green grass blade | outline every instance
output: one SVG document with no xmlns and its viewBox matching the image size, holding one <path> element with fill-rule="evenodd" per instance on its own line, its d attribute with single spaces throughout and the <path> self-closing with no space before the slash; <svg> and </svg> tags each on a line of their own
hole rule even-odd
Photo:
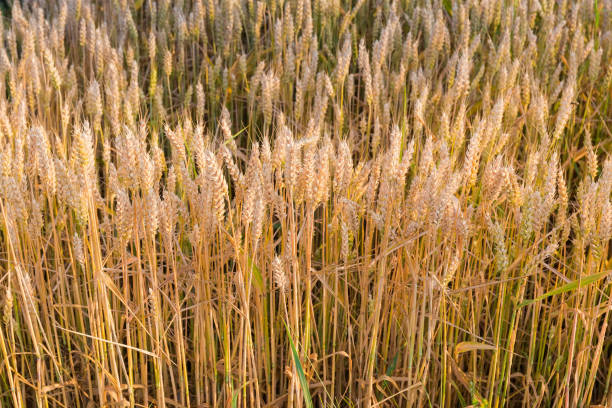
<svg viewBox="0 0 612 408">
<path fill-rule="evenodd" d="M 452 7 L 451 0 L 443 0 L 443 2 L 442 2 L 445 9 L 450 16 L 452 16 Z"/>
<path fill-rule="evenodd" d="M 313 407 L 311 395 L 310 395 L 308 383 L 305 376 L 303 368 L 300 361 L 299 356 L 296 349 L 288 327 L 286 323 L 284 322 L 290 344 L 294 361 L 296 366 L 300 383 L 302 389 L 305 402 L 307 408 L 311 408 Z"/>
<path fill-rule="evenodd" d="M 558 288 L 556 288 L 534 299 L 526 300 L 519 304 L 519 307 L 527 306 L 528 305 L 545 299 L 549 297 L 569 292 L 574 290 L 591 284 L 599 280 L 608 275 L 610 271 L 605 271 L 600 273 L 588 276 L 587 277 L 570 282 Z"/>
<path fill-rule="evenodd" d="M 264 288 L 263 278 L 261 272 L 261 271 L 254 262 L 252 258 L 248 255 L 248 265 L 250 270 L 252 271 L 255 285 L 261 290 L 265 289 Z"/>
<path fill-rule="evenodd" d="M 595 29 L 596 31 L 599 30 L 600 12 L 598 4 L 598 0 L 594 0 L 595 19 Z"/>
</svg>

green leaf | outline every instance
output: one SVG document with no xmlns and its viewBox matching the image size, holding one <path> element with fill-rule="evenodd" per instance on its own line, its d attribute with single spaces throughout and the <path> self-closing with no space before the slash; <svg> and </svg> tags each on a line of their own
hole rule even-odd
<svg viewBox="0 0 612 408">
<path fill-rule="evenodd" d="M 398 360 L 399 356 L 399 351 L 398 351 L 393 358 L 390 365 L 388 367 L 386 371 L 386 375 L 390 377 L 394 371 L 397 365 Z"/>
<path fill-rule="evenodd" d="M 232 139 L 235 139 L 249 127 L 247 126 L 246 126 L 243 128 L 233 135 L 232 134 Z M 227 144 L 228 142 L 229 141 L 224 142 Z"/>
<path fill-rule="evenodd" d="M 610 271 L 605 271 L 600 273 L 588 276 L 568 283 L 558 288 L 552 290 L 534 299 L 526 300 L 519 304 L 519 308 L 545 299 L 552 296 L 561 294 L 572 291 L 576 289 L 581 288 L 597 281 L 608 275 Z"/>
<path fill-rule="evenodd" d="M 249 269 L 253 272 L 254 281 L 256 286 L 261 290 L 265 289 L 264 288 L 263 278 L 261 272 L 261 271 L 255 264 L 250 256 L 248 256 L 248 265 Z"/>
<path fill-rule="evenodd" d="M 231 406 L 232 408 L 236 408 L 237 406 L 237 401 L 240 391 L 244 389 L 252 380 L 247 382 L 238 388 L 233 391 L 232 396 Z"/>
<path fill-rule="evenodd" d="M 392 359 L 385 373 L 387 377 L 391 377 L 391 376 L 395 369 L 397 365 L 397 363 L 399 356 L 399 350 Z M 381 383 L 381 385 L 384 389 L 387 385 L 389 381 L 385 380 Z"/>
<path fill-rule="evenodd" d="M 305 402 L 307 408 L 312 408 L 313 406 L 308 384 L 304 372 L 303 368 L 300 362 L 299 357 L 286 322 L 284 322 L 290 344 L 295 365 L 297 370 L 300 383 L 302 389 Z"/>
<path fill-rule="evenodd" d="M 450 16 L 452 16 L 452 7 L 451 0 L 443 0 L 443 2 L 442 2 L 445 9 Z"/>
<path fill-rule="evenodd" d="M 231 404 L 232 408 L 236 408 L 237 406 L 237 400 L 239 393 L 239 389 L 235 389 L 233 393 L 232 400 Z"/>
<path fill-rule="evenodd" d="M 597 31 L 599 30 L 600 12 L 598 5 L 598 0 L 594 0 L 595 18 L 595 31 Z"/>
</svg>

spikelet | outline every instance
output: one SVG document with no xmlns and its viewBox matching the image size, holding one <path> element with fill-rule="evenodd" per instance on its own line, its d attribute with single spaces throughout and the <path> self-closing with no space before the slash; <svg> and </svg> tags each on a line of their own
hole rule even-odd
<svg viewBox="0 0 612 408">
<path fill-rule="evenodd" d="M 167 124 L 164 129 L 164 131 L 170 142 L 172 149 L 172 153 L 175 163 L 180 163 L 186 160 L 186 156 L 185 145 L 183 140 L 181 136 L 180 130 L 178 131 L 172 130 Z"/>
<path fill-rule="evenodd" d="M 225 106 L 223 106 L 221 113 L 219 124 L 220 129 L 224 140 L 225 145 L 229 147 L 231 151 L 235 153 L 237 151 L 237 147 L 231 131 L 231 125 L 230 116 L 229 112 Z"/>
<path fill-rule="evenodd" d="M 104 83 L 105 91 L 105 96 L 106 106 L 108 110 L 108 115 L 107 117 L 110 123 L 113 134 L 118 135 L 121 129 L 120 120 L 120 111 L 121 101 L 119 89 L 119 75 L 116 65 L 112 63 L 108 65 L 105 76 L 107 77 Z"/>
<path fill-rule="evenodd" d="M 3 304 L 3 321 L 6 327 L 11 323 L 12 319 L 12 313 L 13 305 L 14 301 L 12 292 L 10 286 L 6 288 L 5 296 Z"/>
<path fill-rule="evenodd" d="M 152 63 L 155 59 L 157 54 L 156 37 L 154 30 L 150 30 L 148 35 L 147 46 L 147 50 L 149 59 Z"/>
<path fill-rule="evenodd" d="M 245 176 L 248 182 L 256 182 L 261 181 L 261 176 L 262 166 L 260 158 L 260 151 L 258 143 L 253 143 L 251 153 L 248 160 Z"/>
<path fill-rule="evenodd" d="M 338 147 L 337 160 L 335 164 L 333 183 L 333 187 L 335 195 L 343 195 L 345 192 L 351 180 L 353 168 L 351 153 L 347 142 L 344 140 L 339 143 Z"/>
<path fill-rule="evenodd" d="M 167 49 L 166 49 L 163 56 L 163 69 L 164 73 L 168 78 L 172 74 L 173 66 L 173 56 L 171 51 Z"/>
<path fill-rule="evenodd" d="M 586 150 L 586 156 L 588 173 L 594 181 L 595 180 L 598 172 L 598 163 L 597 156 L 594 150 L 592 143 L 591 134 L 589 130 L 585 129 L 584 143 Z"/>
<path fill-rule="evenodd" d="M 62 81 L 59 72 L 58 72 L 51 52 L 48 47 L 44 47 L 43 51 L 43 55 L 46 69 L 51 80 L 52 86 L 57 90 L 59 90 L 61 85 L 62 85 Z"/>
<path fill-rule="evenodd" d="M 482 127 L 483 119 L 475 130 L 470 139 L 466 154 L 464 169 L 465 178 L 467 187 L 470 188 L 475 185 L 478 170 L 482 146 L 483 129 Z"/>
<path fill-rule="evenodd" d="M 567 187 L 564 178 L 563 174 L 563 170 L 560 168 L 558 171 L 557 181 L 558 201 L 558 213 L 562 220 L 566 219 L 565 218 L 568 205 L 568 198 Z"/>
<path fill-rule="evenodd" d="M 373 207 L 375 202 L 376 195 L 380 180 L 381 174 L 381 160 L 380 158 L 374 162 L 370 174 L 367 188 L 365 196 L 366 198 L 366 205 Z"/>
<path fill-rule="evenodd" d="M 489 219 L 489 229 L 493 238 L 495 246 L 495 253 L 496 269 L 498 273 L 503 273 L 508 266 L 509 262 L 503 231 L 499 224 L 493 222 Z"/>
<path fill-rule="evenodd" d="M 553 135 L 553 140 L 557 142 L 561 136 L 570 117 L 573 110 L 573 102 L 575 94 L 575 90 L 572 78 L 567 78 L 566 82 L 559 105 L 559 109 L 557 113 Z"/>
<path fill-rule="evenodd" d="M 295 196 L 298 195 L 297 189 L 298 185 L 299 175 L 301 172 L 302 163 L 301 158 L 301 149 L 299 144 L 291 140 L 286 147 L 286 162 L 284 176 L 286 186 L 291 194 Z"/>
<path fill-rule="evenodd" d="M 600 221 L 598 227 L 598 233 L 600 241 L 605 242 L 609 241 L 612 237 L 612 205 L 608 199 L 601 208 L 601 212 Z"/>
<path fill-rule="evenodd" d="M 555 195 L 557 191 L 558 163 L 558 154 L 555 152 L 549 160 L 547 165 L 543 187 L 543 193 L 544 201 L 546 204 L 546 213 L 553 209 L 552 208 L 555 199 Z"/>
<path fill-rule="evenodd" d="M 87 43 L 87 19 L 83 18 L 79 21 L 79 45 L 84 48 Z"/>
<path fill-rule="evenodd" d="M 597 203 L 597 207 L 601 208 L 603 204 L 608 198 L 612 190 L 612 158 L 608 157 L 605 161 L 600 175 L 598 181 Z"/>
<path fill-rule="evenodd" d="M 232 155 L 227 146 L 223 145 L 220 148 L 222 157 L 228 171 L 233 182 L 236 187 L 243 188 L 244 186 L 244 176 L 236 164 Z"/>
<path fill-rule="evenodd" d="M 155 292 L 154 293 L 153 288 L 149 287 L 148 289 L 148 293 L 147 300 L 148 298 L 149 307 L 152 318 L 156 319 L 159 316 L 160 310 L 158 302 L 158 299 Z"/>
<path fill-rule="evenodd" d="M 500 194 L 503 186 L 504 178 L 506 169 L 501 166 L 501 157 L 497 156 L 493 161 L 489 162 L 485 168 L 482 179 L 483 189 L 483 200 L 487 199 L 487 202 L 492 202 L 496 200 Z M 483 210 L 487 210 L 485 207 Z"/>
<path fill-rule="evenodd" d="M 174 233 L 174 228 L 178 218 L 177 202 L 180 199 L 170 190 L 164 190 L 163 199 L 160 203 L 160 217 L 161 215 L 160 229 L 161 235 L 165 245 L 170 246 L 172 242 Z"/>
<path fill-rule="evenodd" d="M 157 232 L 159 224 L 159 208 L 160 206 L 158 193 L 154 192 L 152 188 L 149 188 L 146 193 L 144 198 L 145 220 L 145 224 L 146 230 L 150 239 L 154 239 L 154 237 Z"/>
<path fill-rule="evenodd" d="M 75 258 L 82 268 L 84 268 L 85 260 L 85 256 L 84 252 L 83 243 L 79 235 L 75 232 L 72 239 L 73 249 Z"/>
<path fill-rule="evenodd" d="M 533 219 L 535 208 L 539 203 L 540 197 L 538 192 L 528 191 L 528 194 L 526 194 L 525 202 L 521 210 L 519 224 L 519 235 L 523 240 L 525 242 L 529 241 L 533 232 Z"/>
<path fill-rule="evenodd" d="M 304 197 L 307 203 L 313 204 L 315 200 L 315 188 L 314 184 L 315 180 L 315 158 L 316 146 L 312 143 L 307 143 L 304 148 L 302 164 L 299 177 L 300 190 L 304 192 Z"/>
<path fill-rule="evenodd" d="M 330 178 L 328 149 L 324 146 L 317 151 L 315 161 L 317 170 L 313 188 L 314 190 L 314 200 L 315 206 L 319 204 L 327 201 L 329 192 L 329 178 Z"/>
<path fill-rule="evenodd" d="M 100 130 L 101 121 L 103 108 L 102 104 L 102 100 L 101 96 L 100 89 L 98 82 L 94 79 L 90 84 L 87 89 L 87 94 L 85 99 L 87 112 L 93 120 L 94 128 L 96 130 Z"/>
<path fill-rule="evenodd" d="M 30 132 L 30 139 L 35 161 L 36 173 L 41 179 L 43 185 L 48 192 L 53 195 L 56 191 L 56 177 L 55 166 L 48 139 L 42 127 L 34 127 Z M 8 158 L 10 165 L 10 158 Z"/>
<path fill-rule="evenodd" d="M 279 256 L 274 256 L 272 263 L 272 269 L 274 280 L 279 290 L 283 293 L 287 293 L 290 287 L 290 281 L 286 273 L 283 262 Z"/>
<path fill-rule="evenodd" d="M 81 180 L 88 192 L 94 192 L 96 187 L 95 166 L 93 143 L 93 137 L 90 126 L 86 121 L 75 133 L 73 149 L 73 158 L 75 161 L 75 167 Z"/>
<path fill-rule="evenodd" d="M 225 217 L 225 202 L 228 192 L 228 187 L 216 158 L 212 152 L 206 150 L 205 157 L 207 172 L 207 179 L 212 190 L 213 208 L 216 219 L 217 222 L 222 225 Z"/>
<path fill-rule="evenodd" d="M 429 92 L 429 87 L 426 83 L 422 72 L 419 69 L 419 73 L 411 73 L 412 92 L 411 99 L 414 99 L 413 114 L 413 123 L 414 133 L 416 137 L 420 137 L 424 122 L 425 100 L 426 102 Z"/>
<path fill-rule="evenodd" d="M 456 78 L 454 88 L 454 95 L 456 100 L 461 98 L 468 92 L 469 86 L 469 76 L 471 67 L 470 64 L 468 52 L 465 50 L 463 50 L 457 63 L 456 74 Z"/>
<path fill-rule="evenodd" d="M 266 207 L 263 195 L 261 183 L 257 183 L 257 187 L 255 195 L 255 202 L 253 212 L 253 221 L 251 231 L 251 237 L 254 246 L 258 242 L 261 236 L 264 223 L 265 209 Z"/>
<path fill-rule="evenodd" d="M 351 39 L 350 35 L 346 35 L 341 49 L 338 54 L 335 75 L 334 79 L 337 86 L 341 88 L 344 81 L 348 73 L 349 68 L 351 60 Z"/>
<path fill-rule="evenodd" d="M 30 205 L 30 214 L 27 225 L 28 230 L 28 234 L 33 238 L 37 238 L 41 236 L 41 230 L 44 226 L 44 222 L 43 217 L 41 205 L 37 199 L 32 199 Z"/>
<path fill-rule="evenodd" d="M 359 51 L 358 64 L 361 71 L 362 79 L 364 83 L 365 91 L 366 102 L 371 105 L 373 98 L 373 88 L 369 54 L 365 45 L 364 39 L 361 39 L 359 46 Z"/>
<path fill-rule="evenodd" d="M 265 135 L 262 142 L 260 158 L 265 179 L 271 176 L 272 166 L 272 153 L 271 148 L 270 141 L 267 135 Z"/>
<path fill-rule="evenodd" d="M 450 263 L 444 273 L 442 279 L 442 286 L 445 290 L 453 280 L 456 273 L 459 268 L 461 262 L 461 258 L 456 254 L 455 254 L 452 259 Z"/>
<path fill-rule="evenodd" d="M 191 177 L 184 163 L 181 163 L 180 168 L 179 166 L 180 171 L 178 174 L 180 182 L 184 191 L 185 191 L 187 200 L 193 205 L 195 203 L 199 200 L 198 186 Z"/>
<path fill-rule="evenodd" d="M 201 121 L 203 117 L 205 109 L 205 96 L 204 89 L 201 82 L 197 81 L 199 82 L 196 85 L 196 119 L 197 121 Z"/>
<path fill-rule="evenodd" d="M 402 189 L 405 183 L 405 179 L 410 166 L 412 163 L 414 151 L 415 140 L 411 139 L 408 143 L 406 148 L 402 154 L 401 160 L 399 164 L 395 169 L 395 173 L 394 175 L 395 179 L 398 184 L 398 188 Z"/>
<path fill-rule="evenodd" d="M 340 255 L 342 259 L 347 260 L 349 255 L 349 233 L 347 224 L 342 219 L 341 223 L 340 234 L 341 240 L 341 244 Z"/>
<path fill-rule="evenodd" d="M 261 80 L 262 104 L 262 110 L 264 114 L 265 121 L 270 124 L 273 114 L 273 101 L 277 99 L 280 83 L 279 79 L 274 72 L 269 72 L 264 74 Z"/>
<path fill-rule="evenodd" d="M 120 240 L 125 243 L 131 236 L 133 225 L 133 212 L 131 203 L 127 193 L 120 188 L 117 192 L 116 217 L 117 234 Z"/>
<path fill-rule="evenodd" d="M 488 138 L 491 138 L 491 142 L 495 142 L 501 129 L 502 121 L 504 113 L 505 101 L 503 97 L 500 97 L 496 102 L 491 111 L 488 120 L 486 133 Z"/>
</svg>

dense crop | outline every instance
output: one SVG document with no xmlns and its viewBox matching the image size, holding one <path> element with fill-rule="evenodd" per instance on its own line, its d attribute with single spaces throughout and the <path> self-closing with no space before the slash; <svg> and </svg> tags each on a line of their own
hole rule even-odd
<svg viewBox="0 0 612 408">
<path fill-rule="evenodd" d="M 347 406 L 369 407 L 567 407 L 612 406 L 612 255 L 612 155 L 612 0 L 200 0 L 14 1 L 0 24 L 0 406 L 80 407 Z"/>
</svg>

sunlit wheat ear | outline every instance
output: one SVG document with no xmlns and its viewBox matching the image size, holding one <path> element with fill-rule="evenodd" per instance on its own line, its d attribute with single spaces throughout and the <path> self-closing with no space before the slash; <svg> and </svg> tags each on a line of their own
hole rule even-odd
<svg viewBox="0 0 612 408">
<path fill-rule="evenodd" d="M 225 144 L 232 152 L 236 152 L 237 148 L 236 143 L 232 135 L 231 126 L 231 121 L 229 112 L 224 106 L 222 109 L 221 116 L 219 124 L 223 139 Z"/>
<path fill-rule="evenodd" d="M 565 128 L 573 109 L 573 102 L 575 94 L 575 85 L 573 82 L 575 79 L 568 77 L 565 84 L 559 104 L 559 109 L 556 116 L 556 120 L 554 125 L 553 140 L 558 140 Z"/>
<path fill-rule="evenodd" d="M 290 193 L 294 199 L 299 197 L 298 184 L 299 176 L 302 168 L 301 147 L 296 141 L 290 140 L 286 147 L 286 162 L 284 172 L 284 181 L 289 193 Z"/>
<path fill-rule="evenodd" d="M 261 184 L 258 184 L 258 187 L 255 194 L 256 194 L 255 202 L 253 212 L 253 222 L 251 230 L 253 245 L 256 245 L 259 240 L 261 236 L 264 223 L 265 212 L 266 208 L 266 204 L 264 198 Z"/>
<path fill-rule="evenodd" d="M 312 188 L 314 193 L 314 203 L 317 204 L 326 202 L 329 195 L 329 181 L 330 175 L 328 151 L 326 147 L 322 147 L 317 151 L 315 159 L 316 172 L 316 176 L 313 182 Z"/>
<path fill-rule="evenodd" d="M 489 220 L 489 225 L 488 227 L 492 235 L 495 248 L 495 257 L 496 269 L 498 273 L 502 272 L 508 267 L 509 263 L 504 235 L 502 228 L 496 223 Z"/>
<path fill-rule="evenodd" d="M 461 254 L 455 254 L 452 259 L 450 263 L 444 273 L 442 277 L 442 285 L 443 289 L 447 290 L 449 285 L 453 280 L 460 266 L 461 262 Z"/>
<path fill-rule="evenodd" d="M 270 71 L 263 75 L 261 80 L 262 96 L 262 109 L 264 114 L 265 122 L 270 123 L 272 118 L 273 112 L 273 101 L 275 101 L 278 95 L 280 84 L 279 79 L 274 72 Z"/>
<path fill-rule="evenodd" d="M 21 267 L 17 266 L 14 271 L 17 278 L 18 284 L 20 288 L 20 292 L 22 297 L 23 307 L 24 307 L 29 319 L 34 319 L 34 316 L 37 312 L 36 308 L 36 304 L 35 293 L 32 284 L 31 276 L 29 272 Z M 33 329 L 31 322 L 30 324 L 30 329 Z"/>
<path fill-rule="evenodd" d="M 95 175 L 95 169 L 93 145 L 93 137 L 90 126 L 86 121 L 82 127 L 75 132 L 75 137 L 73 149 L 73 157 L 75 161 L 77 171 L 88 191 L 93 191 L 96 186 Z"/>
<path fill-rule="evenodd" d="M 228 192 L 228 187 L 216 158 L 212 152 L 206 151 L 205 155 L 206 167 L 208 173 L 207 177 L 212 189 L 213 207 L 218 224 L 223 224 L 226 209 L 225 208 L 225 202 Z"/>
<path fill-rule="evenodd" d="M 85 262 L 85 258 L 83 244 L 82 240 L 76 232 L 72 238 L 72 243 L 73 247 L 74 255 L 76 259 L 81 266 L 82 267 L 84 267 Z"/>
<path fill-rule="evenodd" d="M 6 288 L 5 296 L 3 300 L 3 321 L 6 327 L 11 323 L 12 315 L 13 304 L 14 300 L 12 290 L 11 292 L 10 286 Z"/>
<path fill-rule="evenodd" d="M 233 182 L 234 188 L 242 188 L 244 185 L 244 176 L 236 164 L 234 158 L 232 154 L 227 146 L 224 145 L 220 147 L 221 153 L 223 160 Z"/>
<path fill-rule="evenodd" d="M 264 136 L 261 146 L 261 151 L 260 158 L 262 169 L 263 174 L 262 174 L 264 181 L 269 184 L 266 190 L 266 194 L 270 194 L 272 192 L 271 190 L 275 186 L 271 185 L 272 179 L 273 164 L 272 159 L 272 152 L 269 138 L 266 136 Z"/>
<path fill-rule="evenodd" d="M 57 184 L 54 160 L 51 151 L 49 141 L 46 134 L 42 128 L 36 127 L 31 130 L 30 133 L 31 148 L 34 154 L 34 158 L 36 162 L 37 172 L 46 190 L 52 195 L 56 193 Z M 10 165 L 10 156 L 5 158 L 9 160 L 8 165 Z"/>
<path fill-rule="evenodd" d="M 201 82 L 196 83 L 196 121 L 200 121 L 204 114 L 205 108 L 205 94 L 203 86 Z"/>
<path fill-rule="evenodd" d="M 365 96 L 367 104 L 371 104 L 373 99 L 372 77 L 371 74 L 370 59 L 368 51 L 365 45 L 364 39 L 361 39 L 359 45 L 358 64 L 363 78 L 365 89 Z"/>
<path fill-rule="evenodd" d="M 299 184 L 300 182 L 300 190 L 304 192 L 304 198 L 308 204 L 313 204 L 315 197 L 314 185 L 315 167 L 315 155 L 316 147 L 313 143 L 309 143 L 304 147 L 303 154 L 303 159 L 302 163 Z"/>
<path fill-rule="evenodd" d="M 52 84 L 54 88 L 59 89 L 62 84 L 62 80 L 60 75 L 56 67 L 55 62 L 50 50 L 46 47 L 44 47 L 43 52 L 43 56 L 46 69 L 51 80 L 51 84 Z"/>
<path fill-rule="evenodd" d="M 118 235 L 120 239 L 124 242 L 128 240 L 132 234 L 133 222 L 133 218 L 132 205 L 128 196 L 126 192 L 120 189 L 117 193 L 116 214 Z"/>
<path fill-rule="evenodd" d="M 585 129 L 584 139 L 584 143 L 586 150 L 586 157 L 588 174 L 590 175 L 593 180 L 596 178 L 598 171 L 598 163 L 597 156 L 593 148 L 591 134 L 589 130 Z"/>
<path fill-rule="evenodd" d="M 159 197 L 157 193 L 151 188 L 147 192 L 145 196 L 145 206 L 144 206 L 146 213 L 146 226 L 149 236 L 153 239 L 157 231 L 159 224 L 159 212 L 160 208 Z"/>
<path fill-rule="evenodd" d="M 601 217 L 599 223 L 598 233 L 598 237 L 601 242 L 607 242 L 612 236 L 612 204 L 609 200 L 605 201 L 601 209 Z"/>
<path fill-rule="evenodd" d="M 464 168 L 466 182 L 468 187 L 471 187 L 475 184 L 479 166 L 482 144 L 483 135 L 484 129 L 482 123 L 485 121 L 481 120 L 480 123 L 471 136 L 466 152 Z"/>
<path fill-rule="evenodd" d="M 341 141 L 338 146 L 337 159 L 335 164 L 333 180 L 334 186 L 334 193 L 340 195 L 340 196 L 344 194 L 351 180 L 353 168 L 353 164 L 349 146 L 346 141 Z"/>
<path fill-rule="evenodd" d="M 340 89 L 348 72 L 351 59 L 351 40 L 350 35 L 347 35 L 344 40 L 341 50 L 340 50 L 337 58 L 338 62 L 337 61 L 335 76 L 335 82 Z"/>
<path fill-rule="evenodd" d="M 87 89 L 87 94 L 85 99 L 87 112 L 93 120 L 94 129 L 99 130 L 101 125 L 101 121 L 103 110 L 102 100 L 101 96 L 100 87 L 97 81 L 93 80 Z"/>
</svg>

